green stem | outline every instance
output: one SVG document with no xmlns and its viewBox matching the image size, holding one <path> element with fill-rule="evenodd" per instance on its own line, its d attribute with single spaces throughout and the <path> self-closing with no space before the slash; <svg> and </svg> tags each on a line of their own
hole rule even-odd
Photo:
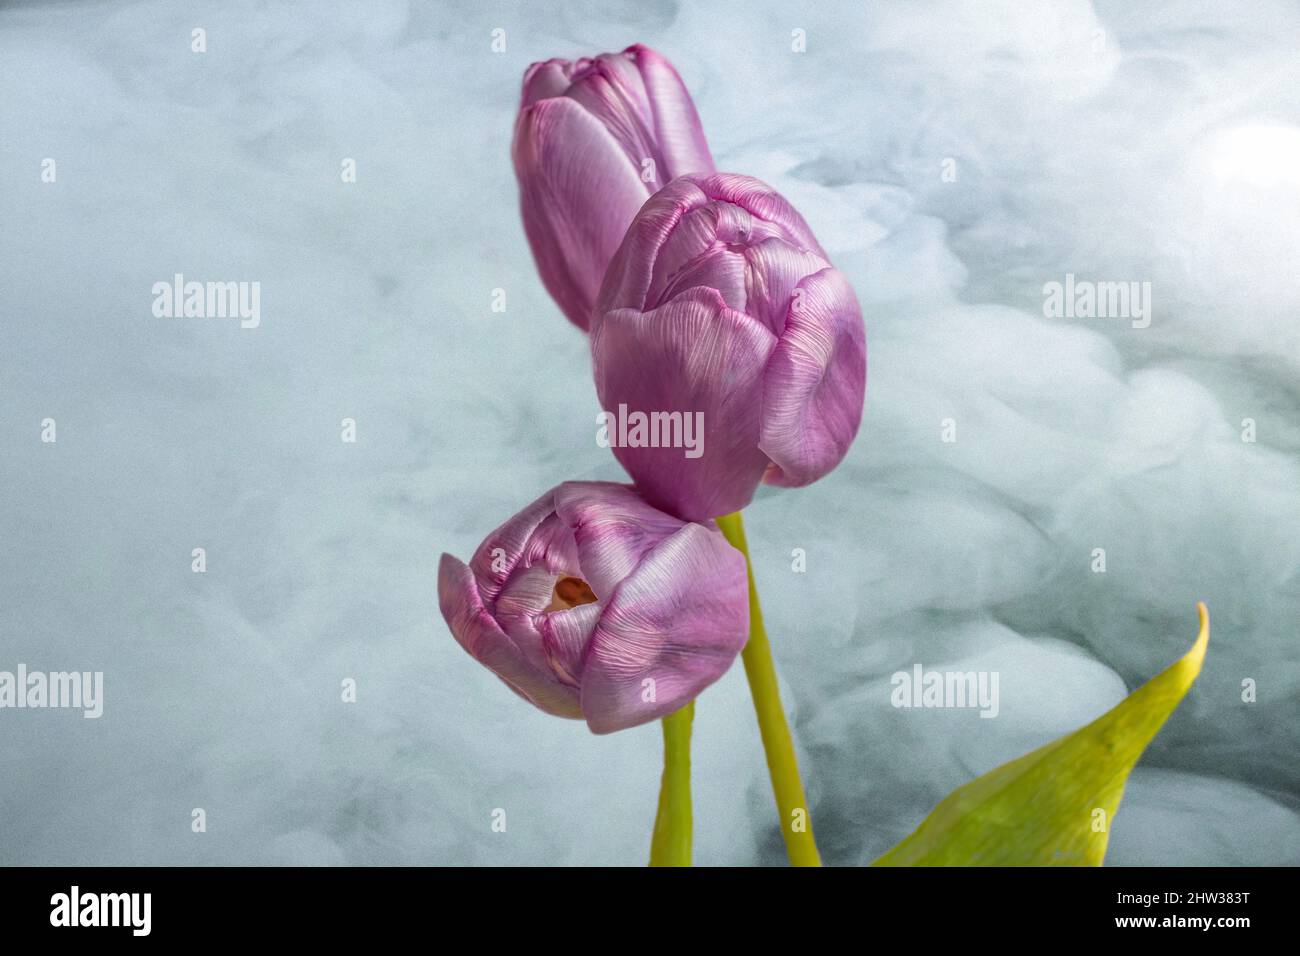
<svg viewBox="0 0 1300 956">
<path fill-rule="evenodd" d="M 780 701 L 778 680 L 764 624 L 741 515 L 737 513 L 717 518 L 717 524 L 729 542 L 745 555 L 748 569 L 750 623 L 750 635 L 742 656 L 753 700 L 789 860 L 794 866 L 821 866 L 821 861 L 814 839 L 807 802 L 799 775 L 792 737 Z"/>
<path fill-rule="evenodd" d="M 653 833 L 650 860 L 650 866 L 690 866 L 692 858 L 692 812 L 690 782 L 690 745 L 694 706 L 692 701 L 681 709 L 663 718 L 664 764 L 658 807 Z"/>
</svg>

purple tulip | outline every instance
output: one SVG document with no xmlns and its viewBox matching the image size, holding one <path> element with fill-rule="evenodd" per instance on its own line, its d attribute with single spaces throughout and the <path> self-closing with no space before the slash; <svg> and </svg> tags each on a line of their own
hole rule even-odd
<svg viewBox="0 0 1300 956">
<path fill-rule="evenodd" d="M 736 512 L 750 502 L 759 482 L 801 487 L 825 475 L 842 460 L 857 431 L 863 408 L 866 374 L 865 333 L 860 308 L 849 282 L 830 263 L 802 217 L 777 192 L 754 178 L 729 174 L 677 178 L 642 207 L 610 265 L 593 314 L 592 345 L 597 392 L 603 409 L 625 422 L 635 416 L 692 416 L 702 427 L 703 447 L 687 452 L 653 431 L 613 442 L 615 454 L 651 504 L 692 521 Z"/>
<path fill-rule="evenodd" d="M 441 611 L 458 643 L 520 695 L 547 713 L 585 720 L 598 735 L 630 727 L 673 713 L 719 678 L 746 644 L 748 629 L 746 560 L 713 526 L 685 522 L 652 508 L 629 486 L 602 482 L 567 482 L 548 492 L 486 538 L 468 565 L 445 553 L 440 562 L 438 588 Z"/>
<path fill-rule="evenodd" d="M 586 331 L 592 309 L 606 266 L 639 208 L 650 196 L 677 175 L 714 172 L 714 166 L 694 105 L 678 74 L 667 60 L 645 46 L 634 45 L 621 52 L 573 62 L 555 59 L 531 65 L 525 74 L 520 112 L 515 127 L 512 154 L 519 185 L 525 231 L 545 287 L 570 320 Z"/>
</svg>

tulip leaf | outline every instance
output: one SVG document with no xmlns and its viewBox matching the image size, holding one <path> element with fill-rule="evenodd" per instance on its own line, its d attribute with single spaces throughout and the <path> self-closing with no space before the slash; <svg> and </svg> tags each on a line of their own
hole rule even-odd
<svg viewBox="0 0 1300 956">
<path fill-rule="evenodd" d="M 995 866 L 1102 865 L 1111 826 L 1132 767 L 1199 675 L 1208 642 L 1209 622 L 1205 604 L 1198 604 L 1201 632 L 1188 653 L 1089 725 L 997 768 L 954 791 L 939 804 L 910 835 L 874 863 L 880 866 Z"/>
</svg>

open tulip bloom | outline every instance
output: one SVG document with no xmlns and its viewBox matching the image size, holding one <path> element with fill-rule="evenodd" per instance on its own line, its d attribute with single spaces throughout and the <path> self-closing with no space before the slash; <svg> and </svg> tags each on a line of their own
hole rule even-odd
<svg viewBox="0 0 1300 956">
<path fill-rule="evenodd" d="M 690 739 L 694 700 L 742 654 L 787 851 L 795 865 L 821 865 L 754 581 L 741 516 L 760 483 L 799 488 L 825 476 L 842 461 L 860 426 L 866 383 L 866 335 L 857 298 L 796 209 L 772 188 L 748 176 L 716 173 L 695 107 L 674 67 L 653 51 L 636 44 L 617 54 L 533 64 L 526 73 L 512 150 L 524 226 L 543 284 L 570 321 L 591 334 L 592 365 L 608 442 L 635 485 L 569 481 L 548 492 L 487 536 L 468 565 L 444 553 L 437 580 L 441 611 L 458 643 L 520 696 L 548 714 L 583 719 L 594 733 L 610 733 L 662 717 L 665 760 L 650 857 L 652 866 L 691 863 Z M 1094 723 L 982 776 L 955 792 L 879 863 L 1101 863 L 1107 831 L 1081 826 L 1101 808 L 1113 814 L 1131 766 L 1196 677 L 1208 638 L 1208 614 L 1201 605 L 1201 635 L 1189 653 Z"/>
<path fill-rule="evenodd" d="M 715 527 L 684 521 L 650 507 L 631 487 L 612 483 L 567 482 L 548 492 L 486 537 L 468 565 L 447 554 L 441 558 L 438 587 L 441 610 L 459 644 L 518 694 L 542 710 L 558 716 L 585 719 L 592 732 L 606 733 L 638 725 L 681 709 L 729 668 L 747 640 L 748 620 L 745 559 Z"/>
</svg>

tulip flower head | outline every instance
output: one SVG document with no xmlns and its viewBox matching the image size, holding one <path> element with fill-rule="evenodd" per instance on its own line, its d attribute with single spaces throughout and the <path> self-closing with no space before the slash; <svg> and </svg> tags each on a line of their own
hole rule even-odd
<svg viewBox="0 0 1300 956">
<path fill-rule="evenodd" d="M 643 205 L 610 264 L 593 315 L 591 341 L 597 390 L 603 409 L 647 416 L 696 415 L 703 426 L 703 453 L 693 457 L 664 442 L 614 444 L 613 452 L 651 504 L 692 521 L 739 511 L 750 502 L 760 481 L 785 486 L 807 486 L 838 465 L 856 434 L 862 415 L 866 375 L 866 342 L 861 311 L 849 282 L 831 264 L 800 214 L 769 186 L 744 175 L 681 176 Z"/>
<path fill-rule="evenodd" d="M 715 527 L 683 521 L 652 508 L 628 485 L 596 482 L 567 482 L 548 492 L 488 536 L 467 565 L 447 554 L 441 557 L 438 586 L 441 611 L 458 643 L 517 693 L 547 713 L 585 720 L 594 733 L 609 733 L 665 716 L 691 701 L 728 669 L 746 643 L 749 623 L 746 560 Z"/>
<path fill-rule="evenodd" d="M 693 103 L 673 65 L 649 48 L 636 44 L 621 52 L 573 62 L 555 59 L 534 64 L 526 71 L 512 149 L 525 231 L 545 287 L 570 320 L 586 331 L 605 268 L 641 204 L 671 179 L 687 173 L 711 173 L 715 168 Z"/>
</svg>

